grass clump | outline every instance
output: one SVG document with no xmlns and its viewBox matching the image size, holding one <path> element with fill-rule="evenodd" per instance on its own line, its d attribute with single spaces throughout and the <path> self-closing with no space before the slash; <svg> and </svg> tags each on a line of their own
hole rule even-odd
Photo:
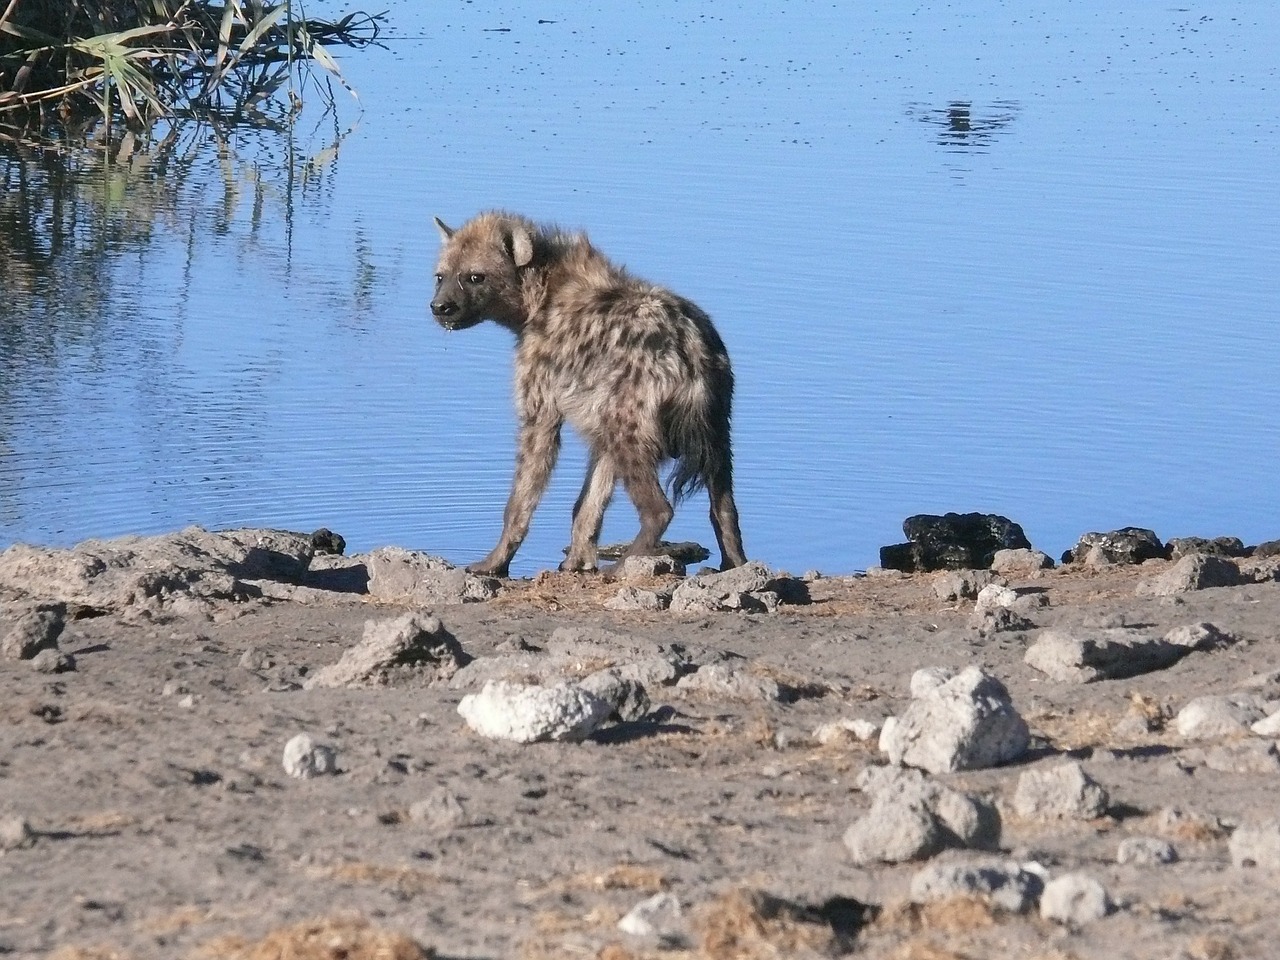
<svg viewBox="0 0 1280 960">
<path fill-rule="evenodd" d="M 0 115 L 42 123 L 98 116 L 139 129 L 157 118 L 185 116 L 235 123 L 266 119 L 274 103 L 293 113 L 302 107 L 302 89 L 311 82 L 332 105 L 332 80 L 347 86 L 326 46 L 360 47 L 376 42 L 384 14 L 349 13 L 336 21 L 308 18 L 300 2 L 264 3 L 260 0 L 61 0 L 0 0 Z"/>
</svg>

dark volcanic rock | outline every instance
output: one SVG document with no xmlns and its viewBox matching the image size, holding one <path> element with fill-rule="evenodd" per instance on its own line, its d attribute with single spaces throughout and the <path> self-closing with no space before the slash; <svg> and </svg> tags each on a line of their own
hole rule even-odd
<svg viewBox="0 0 1280 960">
<path fill-rule="evenodd" d="M 1237 558 L 1248 556 L 1250 552 L 1239 538 L 1231 537 L 1218 537 L 1211 539 L 1199 537 L 1172 538 L 1167 545 L 1170 559 L 1175 561 L 1192 554 L 1198 554 Z"/>
<path fill-rule="evenodd" d="M 1020 526 L 1000 515 L 972 513 L 963 514 L 949 513 L 943 516 L 929 515 L 915 515 L 904 520 L 903 529 L 910 543 L 881 547 L 881 566 L 908 572 L 923 572 L 947 569 L 956 570 L 989 568 L 997 551 L 1005 549 L 1030 549 L 1031 545 Z"/>
<path fill-rule="evenodd" d="M 703 562 L 710 557 L 710 551 L 705 547 L 695 542 L 689 541 L 673 542 L 659 541 L 655 555 L 666 556 L 687 565 Z M 622 559 L 630 545 L 630 542 L 610 544 L 599 547 L 598 555 L 601 560 L 611 560 L 616 561 Z M 564 548 L 564 552 L 568 554 L 568 548 Z"/>
<path fill-rule="evenodd" d="M 311 548 L 315 554 L 341 555 L 345 552 L 346 543 L 345 538 L 326 528 L 319 528 L 311 534 L 310 540 Z"/>
<path fill-rule="evenodd" d="M 1084 534 L 1074 548 L 1065 552 L 1062 558 L 1063 563 L 1077 563 L 1130 565 L 1139 564 L 1150 559 L 1165 559 L 1169 555 L 1163 543 L 1153 531 L 1145 528 L 1126 527 L 1108 532 L 1092 532 Z"/>
<path fill-rule="evenodd" d="M 1251 556 L 1258 559 L 1276 556 L 1280 556 L 1280 540 L 1270 540 L 1259 544 L 1252 549 Z"/>
</svg>

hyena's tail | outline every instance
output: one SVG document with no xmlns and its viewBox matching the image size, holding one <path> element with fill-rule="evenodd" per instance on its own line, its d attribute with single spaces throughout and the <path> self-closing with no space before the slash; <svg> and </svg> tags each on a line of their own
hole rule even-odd
<svg viewBox="0 0 1280 960">
<path fill-rule="evenodd" d="M 714 383 L 700 382 L 673 403 L 664 419 L 664 438 L 668 454 L 676 461 L 669 481 L 672 498 L 676 503 L 710 485 L 715 489 L 724 489 L 731 483 L 732 467 L 730 428 L 733 382 L 732 372 L 726 366 L 715 372 Z"/>
</svg>

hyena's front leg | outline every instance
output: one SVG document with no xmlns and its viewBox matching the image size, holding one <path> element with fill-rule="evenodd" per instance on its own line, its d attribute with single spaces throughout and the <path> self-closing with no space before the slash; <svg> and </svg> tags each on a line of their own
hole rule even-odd
<svg viewBox="0 0 1280 960">
<path fill-rule="evenodd" d="M 498 543 L 484 559 L 467 567 L 468 572 L 503 577 L 507 576 L 510 562 L 527 534 L 532 515 L 546 488 L 559 452 L 562 420 L 556 418 L 526 419 L 521 426 L 513 485 L 504 514 L 503 530 Z"/>
<path fill-rule="evenodd" d="M 559 566 L 560 571 L 587 571 L 596 569 L 598 541 L 604 514 L 612 496 L 616 479 L 614 468 L 608 458 L 592 454 L 582 489 L 574 507 L 570 549 L 566 558 Z"/>
</svg>

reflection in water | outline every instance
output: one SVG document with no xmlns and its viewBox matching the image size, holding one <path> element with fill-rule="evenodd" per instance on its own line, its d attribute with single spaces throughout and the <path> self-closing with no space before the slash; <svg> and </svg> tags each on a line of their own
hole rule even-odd
<svg viewBox="0 0 1280 960">
<path fill-rule="evenodd" d="M 0 138 L 0 356 L 0 527 L 38 530 L 45 541 L 78 524 L 75 513 L 96 511 L 136 527 L 138 512 L 190 516 L 191 484 L 225 485 L 262 454 L 262 409 L 285 352 L 280 344 L 262 344 L 224 320 L 224 341 L 209 340 L 210 319 L 242 313 L 260 328 L 262 299 L 238 281 L 253 271 L 286 283 L 296 274 L 309 283 L 312 267 L 293 254 L 293 220 L 326 207 L 332 197 L 333 165 L 342 136 L 325 135 L 321 151 L 301 151 L 289 134 L 243 130 L 229 134 L 190 122 L 157 129 L 152 137 L 126 135 L 108 150 L 84 143 L 76 150 Z M 367 313 L 372 271 L 367 241 L 357 249 L 356 315 Z M 233 254 L 213 261 L 201 255 L 215 242 L 231 245 Z"/>
<path fill-rule="evenodd" d="M 921 104 L 913 105 L 908 109 L 908 115 L 937 127 L 937 143 L 952 152 L 983 153 L 1016 117 L 1020 106 L 1016 101 L 996 101 L 989 105 L 976 108 L 970 101 L 952 101 L 943 108 L 931 108 Z"/>
</svg>

